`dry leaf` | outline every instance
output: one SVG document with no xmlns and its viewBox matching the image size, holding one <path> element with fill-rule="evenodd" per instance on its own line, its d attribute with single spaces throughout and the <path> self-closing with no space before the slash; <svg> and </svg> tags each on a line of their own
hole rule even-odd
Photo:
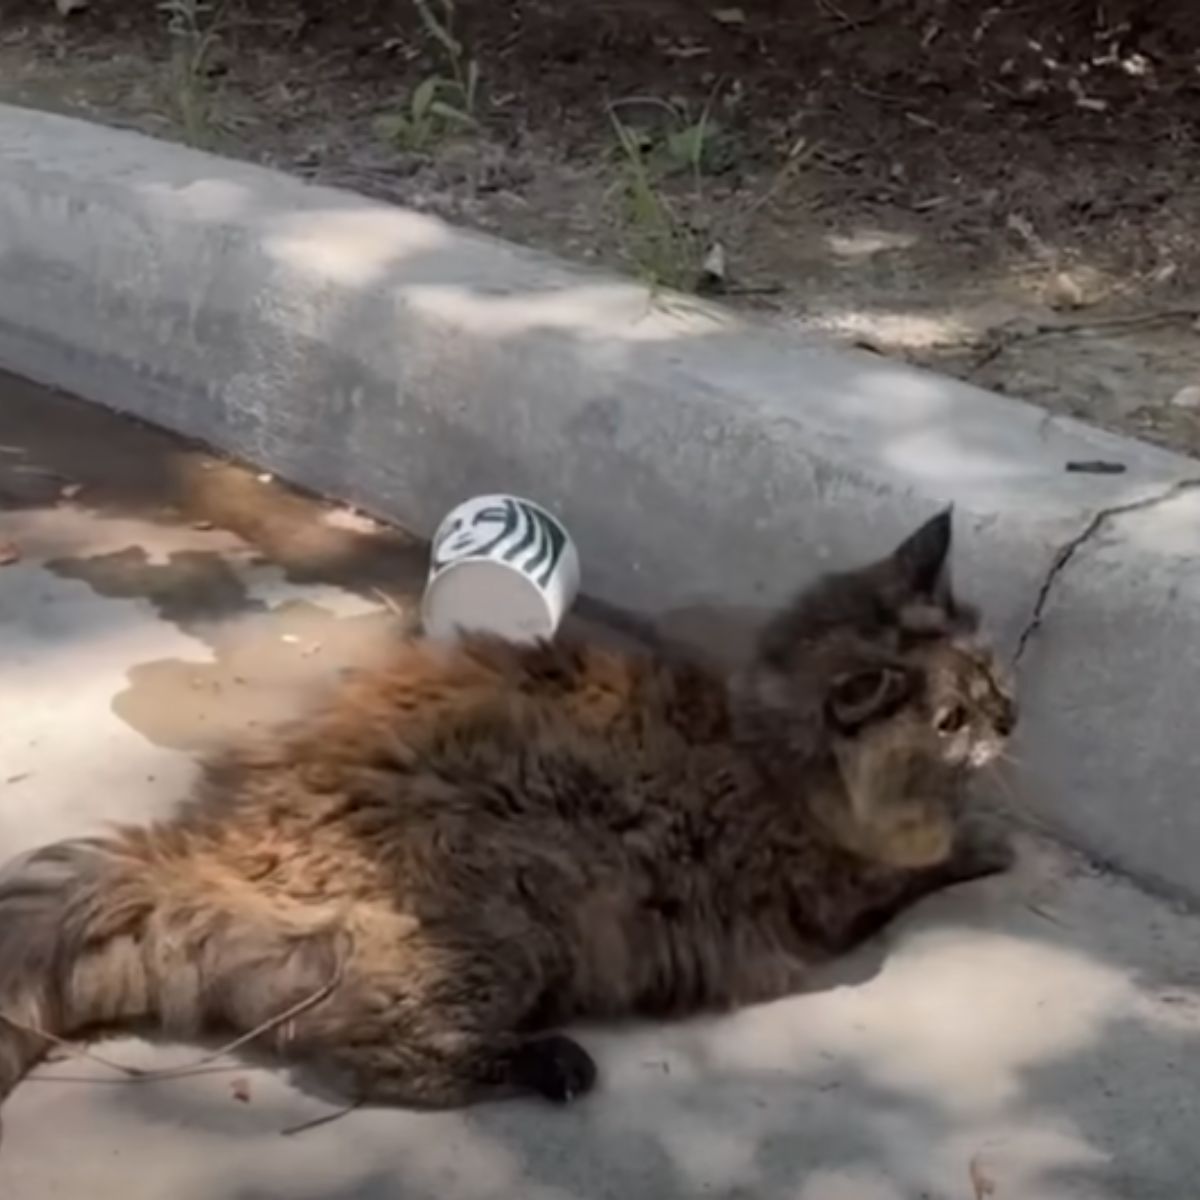
<svg viewBox="0 0 1200 1200">
<path fill-rule="evenodd" d="M 231 1090 L 233 1098 L 238 1101 L 244 1103 L 249 1103 L 251 1099 L 251 1092 L 249 1080 L 244 1077 L 238 1077 L 231 1081 Z"/>
<path fill-rule="evenodd" d="M 21 556 L 19 548 L 13 542 L 0 541 L 0 566 L 12 564 L 20 560 Z"/>
<path fill-rule="evenodd" d="M 1080 281 L 1067 271 L 1059 271 L 1050 280 L 1046 289 L 1046 299 L 1051 308 L 1058 310 L 1073 310 L 1088 306 L 1089 299 Z"/>
<path fill-rule="evenodd" d="M 984 1170 L 980 1163 L 978 1154 L 969 1161 L 969 1175 L 974 1194 L 974 1200 L 984 1200 L 996 1194 L 997 1190 L 995 1182 Z"/>
<path fill-rule="evenodd" d="M 727 283 L 727 265 L 725 249 L 720 242 L 715 242 L 708 250 L 704 259 L 701 270 L 701 282 L 702 288 L 711 291 L 723 290 Z"/>
<path fill-rule="evenodd" d="M 668 45 L 664 48 L 664 52 L 667 56 L 678 59 L 686 60 L 705 56 L 712 52 L 709 47 L 698 43 L 685 43 L 681 42 Z"/>
<path fill-rule="evenodd" d="M 385 607 L 393 614 L 399 616 L 405 616 L 404 609 L 395 600 L 380 589 L 376 587 L 371 589 Z"/>
<path fill-rule="evenodd" d="M 1200 410 L 1200 386 L 1192 384 L 1182 387 L 1171 397 L 1170 404 L 1175 407 L 1191 410 Z"/>
</svg>

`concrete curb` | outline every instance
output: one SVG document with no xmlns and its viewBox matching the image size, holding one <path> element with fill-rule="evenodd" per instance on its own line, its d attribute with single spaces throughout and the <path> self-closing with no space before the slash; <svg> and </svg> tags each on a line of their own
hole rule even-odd
<svg viewBox="0 0 1200 1200">
<path fill-rule="evenodd" d="M 848 355 L 743 323 L 718 309 L 649 305 L 646 290 L 360 198 L 142 137 L 44 114 L 0 107 L 0 363 L 17 372 L 205 441 L 288 479 L 428 533 L 446 509 L 469 493 L 498 489 L 521 491 L 559 511 L 580 541 L 588 593 L 679 628 L 713 606 L 751 617 L 817 571 L 873 555 L 947 500 L 959 511 L 957 569 L 963 589 L 980 600 L 1010 649 L 1027 635 L 1022 661 L 1026 716 L 1020 753 L 1035 803 L 1082 846 L 1158 884 L 1200 899 L 1200 806 L 1194 800 L 1200 745 L 1191 728 L 1200 704 L 1200 678 L 1191 661 L 1200 622 L 1200 568 L 1193 554 L 1200 513 L 1200 464 L 881 358 Z M 1065 474 L 1067 460 L 1101 458 L 1125 463 L 1122 476 Z"/>
</svg>

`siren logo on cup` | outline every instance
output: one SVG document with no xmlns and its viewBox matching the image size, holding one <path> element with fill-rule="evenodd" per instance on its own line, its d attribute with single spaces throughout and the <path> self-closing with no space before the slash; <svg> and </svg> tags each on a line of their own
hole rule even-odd
<svg viewBox="0 0 1200 1200">
<path fill-rule="evenodd" d="M 517 499 L 507 498 L 497 503 L 491 502 L 455 517 L 438 539 L 433 551 L 433 568 L 436 572 L 453 562 L 470 558 L 490 558 L 508 563 L 524 572 L 541 588 L 547 588 L 566 545 L 566 536 L 556 521 L 536 506 Z"/>
</svg>

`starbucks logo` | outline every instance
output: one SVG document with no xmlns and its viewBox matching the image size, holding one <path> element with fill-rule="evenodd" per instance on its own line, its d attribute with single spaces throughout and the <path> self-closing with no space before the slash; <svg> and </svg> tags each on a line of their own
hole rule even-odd
<svg viewBox="0 0 1200 1200">
<path fill-rule="evenodd" d="M 461 559 L 490 558 L 508 563 L 521 570 L 543 589 L 549 584 L 566 544 L 566 537 L 558 523 L 536 506 L 517 499 L 483 500 L 476 508 L 465 504 L 438 537 L 433 549 L 433 566 L 435 571 Z"/>
</svg>

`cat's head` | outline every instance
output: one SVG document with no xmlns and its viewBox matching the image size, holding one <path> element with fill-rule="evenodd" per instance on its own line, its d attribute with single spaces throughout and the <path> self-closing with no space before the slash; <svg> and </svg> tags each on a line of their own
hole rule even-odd
<svg viewBox="0 0 1200 1200">
<path fill-rule="evenodd" d="M 845 849 L 870 860 L 906 868 L 934 864 L 950 853 L 957 809 L 967 777 L 1000 756 L 1016 722 L 1015 702 L 997 661 L 978 633 L 978 613 L 956 601 L 947 576 L 952 518 L 947 510 L 924 524 L 885 558 L 856 571 L 827 576 L 807 590 L 764 630 L 755 662 L 738 687 L 744 726 L 766 764 L 786 784 L 789 773 L 823 771 L 827 785 L 808 790 L 813 814 Z"/>
</svg>

